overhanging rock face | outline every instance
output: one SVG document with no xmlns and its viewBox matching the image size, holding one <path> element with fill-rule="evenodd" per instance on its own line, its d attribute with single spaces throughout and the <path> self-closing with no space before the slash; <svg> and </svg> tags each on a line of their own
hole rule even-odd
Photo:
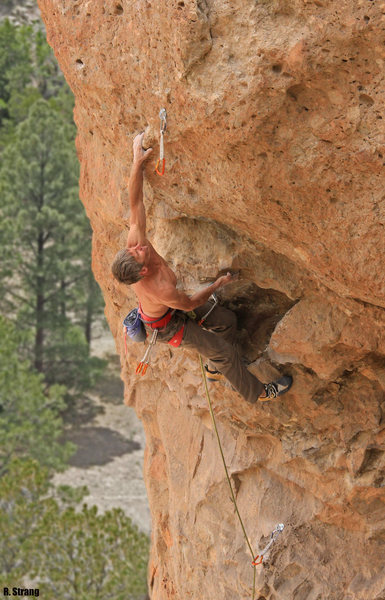
<svg viewBox="0 0 385 600">
<path fill-rule="evenodd" d="M 127 179 L 133 135 L 145 129 L 147 142 L 154 145 L 154 160 L 147 166 L 145 192 L 150 237 L 188 290 L 230 267 L 238 270 L 241 278 L 224 292 L 223 299 L 239 316 L 239 339 L 261 378 L 269 378 L 272 366 L 294 374 L 293 391 L 280 402 L 251 406 L 222 384 L 212 390 L 218 425 L 239 505 L 253 547 L 260 550 L 279 521 L 286 525 L 263 566 L 258 567 L 256 584 L 259 600 L 380 600 L 385 598 L 384 548 L 385 542 L 385 351 L 384 236 L 385 214 L 384 177 L 385 151 L 384 124 L 385 4 L 379 1 L 193 0 L 38 0 L 50 42 L 76 98 L 77 147 L 81 164 L 81 195 L 94 231 L 94 273 L 104 292 L 107 316 L 121 355 L 127 402 L 134 406 L 147 432 L 145 475 L 153 521 L 152 548 L 149 575 L 151 599 L 251 599 L 252 575 L 250 556 L 232 506 L 203 392 L 196 354 L 159 347 L 153 365 L 143 379 L 133 373 L 143 347 L 131 347 L 125 359 L 121 335 L 121 320 L 136 302 L 130 290 L 112 280 L 109 266 L 116 251 L 125 244 L 128 215 Z M 158 148 L 159 111 L 167 108 L 166 174 L 162 179 L 153 172 Z"/>
</svg>

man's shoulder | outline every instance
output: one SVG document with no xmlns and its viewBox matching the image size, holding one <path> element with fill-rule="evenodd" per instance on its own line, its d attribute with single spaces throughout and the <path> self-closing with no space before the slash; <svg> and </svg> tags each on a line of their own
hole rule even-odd
<svg viewBox="0 0 385 600">
<path fill-rule="evenodd" d="M 149 277 L 145 277 L 141 279 L 132 286 L 134 290 L 137 295 L 146 294 L 155 297 L 160 294 L 162 295 L 172 293 L 173 290 L 175 290 L 175 286 L 169 281 L 158 277 L 156 275 Z"/>
<path fill-rule="evenodd" d="M 159 285 L 151 279 L 144 278 L 133 285 L 134 291 L 145 314 L 157 316 L 164 313 L 167 307 L 168 307 L 166 298 L 172 297 L 172 292 L 166 290 L 166 286 L 161 284 Z"/>
</svg>

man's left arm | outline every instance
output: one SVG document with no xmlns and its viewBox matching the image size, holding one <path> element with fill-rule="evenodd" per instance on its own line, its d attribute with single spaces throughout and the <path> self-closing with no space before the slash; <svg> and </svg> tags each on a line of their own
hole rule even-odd
<svg viewBox="0 0 385 600">
<path fill-rule="evenodd" d="M 233 280 L 233 276 L 229 273 L 226 274 L 228 275 L 219 277 L 214 283 L 189 297 L 185 292 L 175 289 L 175 286 L 170 285 L 158 291 L 158 300 L 168 307 L 186 311 L 190 311 L 204 304 L 214 292 Z"/>
</svg>

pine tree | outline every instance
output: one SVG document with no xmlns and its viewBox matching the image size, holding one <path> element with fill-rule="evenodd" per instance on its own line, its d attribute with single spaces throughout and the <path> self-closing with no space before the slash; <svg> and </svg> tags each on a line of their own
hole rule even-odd
<svg viewBox="0 0 385 600">
<path fill-rule="evenodd" d="M 28 117 L 17 126 L 14 139 L 4 150 L 0 170 L 0 214 L 1 218 L 0 241 L 4 254 L 0 270 L 0 307 L 22 327 L 31 329 L 35 336 L 30 349 L 36 370 L 45 376 L 47 383 L 62 383 L 77 391 L 90 386 L 98 360 L 89 358 L 89 348 L 83 331 L 75 325 L 76 315 L 71 314 L 80 290 L 87 288 L 89 275 L 90 229 L 78 196 L 78 164 L 73 146 L 74 129 L 45 99 L 39 99 L 29 109 Z"/>
<path fill-rule="evenodd" d="M 8 471 L 9 465 L 15 458 L 35 458 L 42 465 L 57 469 L 62 469 L 73 450 L 73 446 L 59 442 L 63 427 L 60 413 L 66 406 L 63 399 L 64 389 L 58 386 L 52 386 L 49 390 L 45 391 L 41 375 L 31 372 L 30 362 L 20 359 L 19 350 L 21 339 L 10 322 L 0 316 L 0 477 Z"/>
<path fill-rule="evenodd" d="M 22 580 L 34 580 L 34 585 L 47 600 L 66 600 L 74 598 L 82 600 L 99 600 L 104 597 L 113 600 L 146 600 L 146 578 L 149 544 L 147 536 L 139 531 L 121 510 L 115 509 L 99 515 L 95 507 L 89 508 L 85 505 L 78 511 L 71 501 L 59 501 L 48 495 L 50 488 L 49 473 L 34 461 L 13 461 L 9 472 L 1 479 L 0 504 L 0 587 L 15 585 Z"/>
<path fill-rule="evenodd" d="M 31 81 L 33 70 L 31 59 L 31 48 L 30 43 L 31 29 L 27 27 L 18 28 L 13 25 L 6 19 L 0 26 L 0 125 L 2 124 L 2 120 L 9 117 L 8 108 L 8 104 L 12 94 L 16 92 L 20 93 L 24 91 Z"/>
<path fill-rule="evenodd" d="M 51 48 L 47 43 L 44 35 L 40 28 L 29 26 L 16 26 L 6 20 L 0 24 L 0 126 L 8 133 L 10 128 L 26 118 L 30 107 L 38 98 L 51 99 L 53 105 L 62 115 L 66 114 L 68 123 L 72 123 L 72 113 L 74 101 L 72 94 L 60 70 Z"/>
</svg>

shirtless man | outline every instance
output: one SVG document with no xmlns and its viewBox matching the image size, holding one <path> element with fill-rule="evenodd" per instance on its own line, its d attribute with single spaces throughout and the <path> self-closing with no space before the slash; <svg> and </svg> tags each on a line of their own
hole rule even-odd
<svg viewBox="0 0 385 600">
<path fill-rule="evenodd" d="M 276 398 L 290 389 L 293 379 L 289 376 L 284 376 L 274 382 L 263 384 L 246 369 L 235 346 L 236 316 L 232 311 L 217 305 L 203 323 L 204 330 L 198 323 L 211 307 L 209 299 L 214 292 L 231 281 L 231 274 L 220 277 L 210 286 L 190 296 L 176 288 L 177 278 L 166 262 L 155 250 L 146 237 L 146 218 L 143 200 L 143 173 L 144 163 L 152 152 L 151 148 L 144 150 L 142 146 L 144 133 L 136 136 L 133 143 L 133 163 L 129 179 L 130 225 L 126 248 L 118 252 L 112 266 L 112 273 L 118 281 L 132 286 L 139 301 L 139 311 L 148 333 L 158 328 L 158 340 L 176 347 L 194 348 L 209 360 L 209 364 L 205 367 L 209 375 L 223 374 L 233 387 L 250 403 Z M 195 311 L 196 319 L 191 318 L 183 312 Z"/>
</svg>

